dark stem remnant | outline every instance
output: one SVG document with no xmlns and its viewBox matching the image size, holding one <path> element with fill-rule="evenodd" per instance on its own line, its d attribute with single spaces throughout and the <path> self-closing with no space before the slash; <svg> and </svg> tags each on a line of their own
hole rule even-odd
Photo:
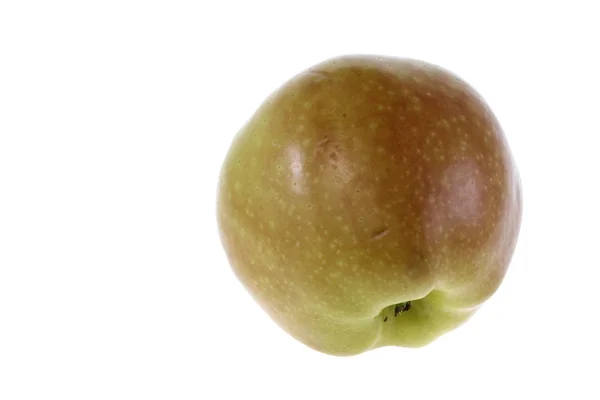
<svg viewBox="0 0 600 400">
<path fill-rule="evenodd" d="M 383 320 L 383 322 L 386 322 L 388 318 L 386 315 Z"/>
<path fill-rule="evenodd" d="M 407 311 L 410 310 L 411 306 L 411 302 L 409 300 L 408 302 L 400 303 L 395 306 L 394 312 L 394 316 L 398 316 L 397 315 Z"/>
</svg>

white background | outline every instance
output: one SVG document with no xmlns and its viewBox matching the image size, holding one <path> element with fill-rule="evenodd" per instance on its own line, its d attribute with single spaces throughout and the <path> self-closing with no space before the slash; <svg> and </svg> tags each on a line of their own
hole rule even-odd
<svg viewBox="0 0 600 400">
<path fill-rule="evenodd" d="M 600 29 L 592 1 L 545 2 L 309 1 L 282 1 L 275 5 L 260 1 L 5 1 L 0 2 L 0 399 L 343 399 L 394 398 L 415 399 L 600 398 L 596 382 L 600 368 L 598 277 L 599 204 L 600 62 L 597 58 Z M 255 304 L 231 272 L 219 241 L 215 219 L 215 197 L 219 168 L 232 137 L 267 94 L 297 72 L 327 58 L 348 53 L 369 53 L 420 58 L 449 68 L 471 83 L 489 102 L 504 127 L 523 177 L 525 207 L 521 237 L 510 270 L 500 290 L 467 324 L 422 350 L 383 348 L 350 358 L 337 358 L 314 352 L 285 334 Z"/>
</svg>

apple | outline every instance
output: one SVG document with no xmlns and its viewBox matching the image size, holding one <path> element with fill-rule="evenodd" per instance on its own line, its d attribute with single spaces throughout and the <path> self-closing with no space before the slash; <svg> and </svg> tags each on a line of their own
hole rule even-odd
<svg viewBox="0 0 600 400">
<path fill-rule="evenodd" d="M 497 290 L 505 275 L 517 241 L 521 221 L 522 199 L 519 173 L 500 124 L 483 98 L 461 78 L 438 66 L 414 59 L 366 55 L 351 55 L 326 60 L 298 74 L 273 93 L 260 106 L 234 138 L 222 165 L 217 198 L 217 216 L 221 241 L 233 271 L 258 304 L 286 332 L 309 347 L 328 355 L 349 356 L 384 346 L 421 347 L 461 325 Z"/>
</svg>

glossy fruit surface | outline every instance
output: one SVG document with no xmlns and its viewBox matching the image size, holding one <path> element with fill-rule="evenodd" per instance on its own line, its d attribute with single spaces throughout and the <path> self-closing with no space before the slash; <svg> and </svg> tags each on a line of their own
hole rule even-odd
<svg viewBox="0 0 600 400">
<path fill-rule="evenodd" d="M 266 100 L 236 136 L 223 164 L 218 191 L 218 221 L 222 242 L 234 272 L 261 307 L 289 334 L 312 348 L 328 354 L 349 355 L 386 345 L 421 347 L 464 322 L 500 287 L 515 247 L 521 219 L 521 190 L 518 172 L 501 127 L 487 104 L 466 82 L 442 68 L 417 60 L 370 56 L 347 56 L 327 60 L 293 77 Z"/>
</svg>

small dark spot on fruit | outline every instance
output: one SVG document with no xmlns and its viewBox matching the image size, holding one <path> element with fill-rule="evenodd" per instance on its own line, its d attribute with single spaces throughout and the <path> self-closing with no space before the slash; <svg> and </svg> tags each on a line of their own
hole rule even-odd
<svg viewBox="0 0 600 400">
<path fill-rule="evenodd" d="M 336 161 L 337 159 L 337 154 L 335 152 L 331 152 L 329 156 L 332 161 Z"/>
<path fill-rule="evenodd" d="M 345 118 L 348 116 L 346 115 L 348 114 L 344 113 L 341 115 Z"/>
<path fill-rule="evenodd" d="M 383 320 L 383 322 L 386 322 L 388 318 L 386 315 Z"/>
</svg>

